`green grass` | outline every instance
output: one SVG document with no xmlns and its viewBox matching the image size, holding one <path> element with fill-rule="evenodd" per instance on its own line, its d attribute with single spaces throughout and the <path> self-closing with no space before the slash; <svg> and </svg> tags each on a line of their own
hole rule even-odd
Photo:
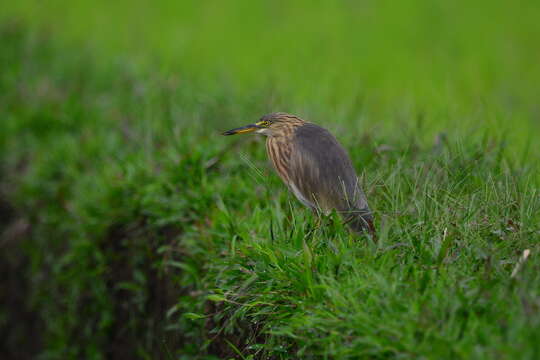
<svg viewBox="0 0 540 360">
<path fill-rule="evenodd" d="M 538 17 L 540 6 L 537 0 L 525 0 L 514 6 L 502 0 L 457 1 L 446 3 L 425 0 L 389 1 L 349 1 L 315 2 L 304 0 L 289 2 L 266 2 L 234 1 L 226 5 L 216 1 L 160 1 L 150 6 L 144 2 L 120 1 L 110 2 L 81 0 L 74 2 L 55 0 L 45 3 L 33 0 L 5 2 L 1 15 L 23 19 L 40 33 L 45 28 L 54 33 L 56 38 L 71 44 L 74 52 L 82 45 L 88 46 L 104 67 L 116 60 L 144 66 L 152 73 L 161 73 L 179 86 L 190 88 L 193 96 L 205 103 L 215 100 L 217 93 L 233 99 L 235 113 L 221 116 L 243 115 L 244 102 L 270 93 L 263 110 L 272 109 L 276 102 L 293 112 L 300 112 L 314 121 L 346 125 L 354 121 L 364 130 L 387 134 L 419 117 L 423 119 L 422 138 L 429 141 L 440 131 L 448 131 L 458 136 L 487 129 L 496 136 L 509 136 L 514 147 L 524 150 L 520 144 L 535 140 L 531 134 L 539 131 L 537 96 L 540 80 L 537 39 L 540 35 Z"/>
<path fill-rule="evenodd" d="M 437 5 L 419 1 L 400 4 L 351 4 L 275 7 L 234 3 L 217 12 L 210 6 L 161 4 L 151 11 L 138 5 L 81 2 L 71 6 L 56 1 L 46 9 L 28 1 L 6 6 L 6 13 L 20 20 L 5 20 L 0 30 L 0 198 L 1 274 L 8 286 L 0 289 L 0 324 L 5 358 L 38 355 L 42 358 L 287 359 L 429 358 L 532 359 L 539 357 L 540 315 L 540 210 L 536 98 L 540 71 L 536 61 L 537 3 L 524 1 L 519 8 L 495 1 L 486 17 L 484 6 Z M 261 137 L 225 138 L 218 133 L 276 110 L 295 112 L 330 129 L 349 151 L 376 215 L 379 242 L 351 236 L 335 214 L 323 219 L 323 227 L 289 194 L 268 165 Z M 513 278 L 512 274 L 525 248 L 532 252 Z M 359 17 L 347 7 L 364 6 Z M 137 27 L 143 13 L 146 25 Z M 139 28 L 136 41 L 130 30 Z"/>
</svg>

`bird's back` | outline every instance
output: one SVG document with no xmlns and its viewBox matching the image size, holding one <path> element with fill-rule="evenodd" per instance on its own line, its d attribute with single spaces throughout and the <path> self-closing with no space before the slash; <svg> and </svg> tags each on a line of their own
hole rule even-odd
<svg viewBox="0 0 540 360">
<path fill-rule="evenodd" d="M 344 216 L 354 230 L 360 231 L 371 227 L 372 217 L 365 196 L 360 187 L 357 176 L 350 159 L 347 153 L 330 132 L 323 128 L 311 123 L 307 123 L 296 128 L 293 135 L 294 139 L 288 166 L 292 169 L 289 174 L 293 174 L 290 181 L 295 190 L 301 193 L 305 200 L 312 201 L 314 205 L 324 211 L 329 211 L 334 208 Z"/>
</svg>

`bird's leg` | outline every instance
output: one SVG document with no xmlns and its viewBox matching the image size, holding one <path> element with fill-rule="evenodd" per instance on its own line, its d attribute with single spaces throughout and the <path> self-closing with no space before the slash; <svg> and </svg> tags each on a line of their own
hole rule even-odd
<svg viewBox="0 0 540 360">
<path fill-rule="evenodd" d="M 332 215 L 332 212 L 325 212 L 318 208 L 313 208 L 313 213 L 316 219 L 315 221 L 316 225 L 315 224 L 315 229 L 325 228 L 334 225 L 334 219 Z"/>
<path fill-rule="evenodd" d="M 308 231 L 308 232 L 310 235 L 320 228 L 321 226 L 322 221 L 320 212 L 317 208 L 313 207 L 310 207 L 310 209 L 312 213 L 314 218 L 314 222 L 313 226 L 310 226 L 310 228 Z"/>
<path fill-rule="evenodd" d="M 315 224 L 314 228 L 317 229 L 319 229 L 322 225 L 322 218 L 320 214 L 316 212 L 314 212 L 315 220 Z"/>
</svg>

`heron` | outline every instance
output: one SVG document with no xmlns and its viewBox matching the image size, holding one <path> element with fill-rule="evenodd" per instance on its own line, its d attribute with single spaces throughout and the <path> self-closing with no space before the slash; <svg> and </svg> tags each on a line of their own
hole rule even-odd
<svg viewBox="0 0 540 360">
<path fill-rule="evenodd" d="M 304 120 L 297 116 L 281 112 L 277 112 L 262 116 L 258 122 L 226 131 L 222 135 L 254 133 L 265 135 L 267 154 L 279 176 L 290 190 L 300 202 L 315 212 L 329 214 L 334 208 L 343 218 L 345 223 L 356 233 L 362 233 L 367 230 L 370 234 L 374 235 L 373 215 L 368 205 L 366 197 L 361 188 L 358 177 L 347 152 L 329 131 L 313 123 Z"/>
</svg>

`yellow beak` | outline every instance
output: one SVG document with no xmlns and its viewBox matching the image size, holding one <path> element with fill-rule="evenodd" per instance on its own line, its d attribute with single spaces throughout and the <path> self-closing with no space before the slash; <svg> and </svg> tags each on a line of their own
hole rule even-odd
<svg viewBox="0 0 540 360">
<path fill-rule="evenodd" d="M 222 133 L 222 135 L 233 135 L 237 134 L 248 133 L 256 131 L 256 130 L 262 128 L 256 124 L 251 124 L 249 125 L 248 125 L 230 130 Z"/>
</svg>

